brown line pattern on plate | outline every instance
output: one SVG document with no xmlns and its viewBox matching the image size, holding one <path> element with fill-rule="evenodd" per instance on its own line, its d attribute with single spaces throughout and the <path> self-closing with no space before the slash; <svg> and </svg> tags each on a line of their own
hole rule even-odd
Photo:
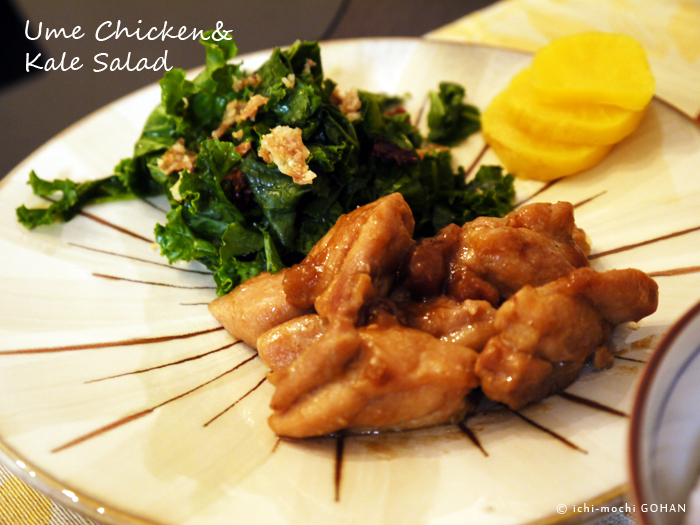
<svg viewBox="0 0 700 525">
<path fill-rule="evenodd" d="M 145 416 L 154 411 L 156 407 L 139 412 L 123 418 L 100 428 L 62 445 L 51 450 L 52 453 L 56 453 L 71 447 L 114 429 Z"/>
<path fill-rule="evenodd" d="M 465 421 L 461 421 L 456 425 L 462 433 L 466 435 L 469 439 L 482 453 L 484 457 L 488 457 L 489 455 L 482 445 L 474 432 L 466 425 Z"/>
<path fill-rule="evenodd" d="M 519 411 L 511 410 L 511 412 L 533 427 L 546 433 L 558 440 L 567 446 L 571 448 L 584 454 L 588 454 L 588 452 L 575 444 L 566 438 L 562 436 L 554 431 L 544 426 L 525 416 L 521 413 Z"/>
<path fill-rule="evenodd" d="M 207 356 L 224 350 L 229 348 L 242 341 L 234 341 L 234 342 L 198 355 L 192 356 L 175 361 L 155 366 L 123 373 L 85 381 L 86 384 L 104 381 L 110 379 L 143 373 L 163 368 L 180 364 L 202 358 Z"/>
<path fill-rule="evenodd" d="M 691 228 L 654 238 L 636 243 L 616 248 L 595 254 L 591 254 L 589 257 L 590 260 L 608 255 L 630 250 L 639 247 L 655 243 L 698 231 L 700 231 L 700 225 L 695 227 Z"/>
<path fill-rule="evenodd" d="M 562 180 L 561 178 L 555 180 L 548 183 L 543 187 L 532 195 L 528 197 L 514 206 L 516 208 L 526 203 L 532 199 L 536 196 L 542 193 L 548 189 L 554 184 Z M 595 195 L 591 196 L 576 203 L 572 203 L 573 208 L 576 209 L 598 198 L 607 193 L 607 190 L 604 190 L 599 193 Z"/>
<path fill-rule="evenodd" d="M 218 331 L 223 330 L 222 325 L 214 328 L 183 334 L 130 339 L 114 341 L 90 343 L 52 347 L 35 348 L 15 350 L 0 350 L 0 355 L 33 354 L 85 350 L 115 347 L 131 346 L 141 344 L 151 344 L 181 339 L 185 339 Z"/>
<path fill-rule="evenodd" d="M 336 435 L 335 448 L 335 466 L 334 473 L 335 501 L 340 502 L 340 493 L 342 477 L 342 471 L 344 455 L 345 435 L 341 433 Z"/>
<path fill-rule="evenodd" d="M 115 429 L 137 419 L 141 418 L 170 403 L 180 399 L 208 385 L 234 371 L 257 356 L 256 354 L 230 369 L 207 381 L 187 391 L 151 407 L 142 410 L 136 413 L 126 416 L 76 438 L 51 450 L 53 454 L 70 448 Z"/>
<path fill-rule="evenodd" d="M 106 250 L 91 247 L 71 242 L 68 242 L 69 245 L 75 247 L 107 255 L 129 259 L 134 261 L 146 263 L 162 267 L 184 272 L 206 275 L 212 275 L 212 272 L 204 270 L 198 270 L 182 268 L 156 261 L 153 261 L 124 254 L 113 252 Z"/>
<path fill-rule="evenodd" d="M 426 94 L 422 103 L 415 118 L 415 126 L 418 127 L 422 118 L 422 117 L 430 99 L 428 94 Z"/>
<path fill-rule="evenodd" d="M 647 274 L 651 277 L 663 277 L 672 276 L 683 275 L 700 272 L 700 266 L 693 267 L 689 267 L 658 271 L 654 272 L 650 272 Z"/>
<path fill-rule="evenodd" d="M 120 281 L 157 286 L 184 289 L 198 290 L 199 289 L 209 289 L 214 290 L 217 288 L 213 286 L 189 286 L 166 283 L 139 280 L 109 275 L 98 273 L 92 273 L 93 276 L 110 280 Z"/>
<path fill-rule="evenodd" d="M 94 221 L 98 223 L 111 228 L 119 232 L 151 244 L 155 243 L 155 241 L 147 238 L 139 234 L 117 225 L 83 210 L 79 210 L 78 214 Z M 42 197 L 46 200 L 55 204 L 56 200 L 46 197 Z"/>
<path fill-rule="evenodd" d="M 278 450 L 281 440 L 278 436 L 273 447 L 271 451 L 271 454 L 273 454 Z"/>
<path fill-rule="evenodd" d="M 474 170 L 489 149 L 489 145 L 485 144 L 480 152 L 472 163 L 469 168 L 465 170 L 465 177 L 468 177 Z"/>
<path fill-rule="evenodd" d="M 640 359 L 639 359 L 622 356 L 618 355 L 614 355 L 614 358 L 617 359 L 634 362 L 638 363 L 645 364 L 648 362 Z"/>
<path fill-rule="evenodd" d="M 599 193 L 581 201 L 573 205 L 574 208 L 578 208 L 590 202 L 607 193 L 607 190 L 603 190 L 603 191 Z"/>
<path fill-rule="evenodd" d="M 514 208 L 516 208 L 523 205 L 547 190 L 551 187 L 558 182 L 562 180 L 562 177 L 548 182 L 541 188 L 531 195 L 519 202 L 514 205 Z"/>
<path fill-rule="evenodd" d="M 590 399 L 566 392 L 559 392 L 558 395 L 563 398 L 572 402 L 579 404 L 614 415 L 622 417 L 630 417 L 629 415 L 621 411 L 598 402 Z"/>
<path fill-rule="evenodd" d="M 108 227 L 125 234 L 148 243 L 153 244 L 155 240 L 147 238 L 118 225 L 115 224 L 84 211 L 79 211 L 78 213 L 83 216 Z"/>
<path fill-rule="evenodd" d="M 235 406 L 241 401 L 256 390 L 265 382 L 267 378 L 263 377 L 258 383 L 240 397 L 234 402 L 212 418 L 202 425 L 206 427 L 231 409 Z M 253 358 L 257 356 L 257 354 L 253 356 Z M 251 357 L 248 361 L 252 360 Z"/>
<path fill-rule="evenodd" d="M 481 150 L 477 155 L 470 165 L 465 171 L 465 178 L 469 177 L 469 176 L 475 169 L 486 153 L 491 147 L 485 143 Z M 419 126 L 423 115 L 428 104 L 430 100 L 429 95 L 426 95 L 423 102 L 420 107 L 415 119 L 416 126 Z"/>
</svg>

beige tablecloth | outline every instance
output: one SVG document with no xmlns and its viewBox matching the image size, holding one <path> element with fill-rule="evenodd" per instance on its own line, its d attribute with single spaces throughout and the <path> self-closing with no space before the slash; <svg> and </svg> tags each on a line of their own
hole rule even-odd
<svg viewBox="0 0 700 525">
<path fill-rule="evenodd" d="M 646 48 L 657 83 L 657 94 L 662 98 L 693 118 L 700 120 L 700 3 L 696 0 L 502 0 L 490 7 L 476 12 L 428 34 L 428 38 L 465 42 L 480 43 L 523 50 L 534 51 L 556 37 L 592 29 L 630 34 Z M 92 525 L 94 522 L 69 511 L 34 490 L 0 466 L 0 525 Z M 634 523 L 633 517 L 622 515 L 610 515 L 596 520 L 596 525 L 611 524 L 620 525 Z"/>
</svg>

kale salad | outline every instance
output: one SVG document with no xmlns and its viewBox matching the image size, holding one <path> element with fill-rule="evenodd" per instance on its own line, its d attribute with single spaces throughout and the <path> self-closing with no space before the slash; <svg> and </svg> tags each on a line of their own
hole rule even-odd
<svg viewBox="0 0 700 525">
<path fill-rule="evenodd" d="M 266 62 L 252 73 L 233 61 L 238 51 L 233 39 L 214 41 L 208 32 L 201 41 L 206 51 L 206 67 L 191 81 L 182 69 L 170 69 L 160 81 L 161 101 L 149 115 L 131 157 L 121 160 L 109 177 L 78 183 L 68 180 L 45 181 L 31 171 L 28 181 L 36 195 L 52 198 L 47 208 L 17 208 L 17 219 L 28 228 L 72 219 L 85 205 L 119 199 L 166 195 L 171 207 L 164 223 L 155 225 L 155 237 L 168 261 L 198 261 L 212 271 L 219 295 L 223 295 L 243 281 L 263 271 L 273 272 L 300 261 L 341 215 L 393 192 L 402 193 L 416 219 L 416 237 L 430 236 L 449 223 L 462 224 L 482 215 L 503 216 L 512 209 L 513 177 L 497 166 L 485 166 L 467 183 L 463 167 L 454 168 L 449 148 L 481 128 L 479 110 L 464 102 L 465 90 L 457 84 L 444 82 L 429 96 L 428 135 L 423 137 L 403 108 L 400 97 L 355 90 L 344 92 L 323 72 L 319 43 L 298 41 L 286 49 L 276 48 Z"/>
</svg>

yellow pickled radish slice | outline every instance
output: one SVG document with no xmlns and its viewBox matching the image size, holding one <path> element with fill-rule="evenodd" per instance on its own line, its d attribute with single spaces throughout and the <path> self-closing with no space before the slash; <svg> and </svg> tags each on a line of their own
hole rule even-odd
<svg viewBox="0 0 700 525">
<path fill-rule="evenodd" d="M 584 145 L 554 141 L 527 134 L 510 122 L 506 100 L 507 92 L 501 92 L 483 113 L 481 120 L 483 136 L 508 171 L 517 177 L 548 181 L 576 173 L 598 164 L 609 152 L 613 145 Z"/>
<path fill-rule="evenodd" d="M 594 32 L 586 32 L 555 39 L 535 54 L 532 65 L 532 85 L 541 101 L 552 103 L 601 104 L 617 106 L 636 111 L 643 110 L 654 94 L 655 82 L 643 48 L 634 38 L 621 34 Z"/>
<path fill-rule="evenodd" d="M 549 104 L 541 102 L 537 97 L 531 83 L 531 69 L 529 68 L 515 75 L 507 89 L 506 103 L 510 121 L 528 134 L 555 141 L 594 145 L 612 144 L 618 142 L 637 129 L 644 114 L 644 110 L 634 111 L 616 106 L 596 104 Z"/>
</svg>

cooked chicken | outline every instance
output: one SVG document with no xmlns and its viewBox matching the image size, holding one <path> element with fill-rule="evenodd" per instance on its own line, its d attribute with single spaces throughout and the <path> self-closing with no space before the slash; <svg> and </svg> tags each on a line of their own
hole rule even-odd
<svg viewBox="0 0 700 525">
<path fill-rule="evenodd" d="M 449 267 L 450 261 L 459 247 L 461 228 L 455 224 L 451 224 L 439 231 L 436 236 L 419 240 L 410 248 L 403 261 L 399 276 L 401 288 L 405 289 L 413 299 L 422 299 L 440 295 L 445 282 L 449 274 Z"/>
<path fill-rule="evenodd" d="M 572 204 L 560 202 L 555 204 L 536 203 L 525 206 L 511 213 L 502 219 L 481 217 L 463 226 L 460 245 L 452 264 L 452 272 L 448 286 L 451 295 L 459 300 L 478 297 L 464 297 L 469 294 L 453 292 L 465 287 L 460 281 L 467 280 L 466 289 L 473 289 L 477 285 L 487 288 L 489 284 L 497 289 L 502 299 L 506 299 L 525 285 L 539 286 L 566 275 L 575 269 L 589 265 L 585 252 L 589 249 L 581 232 L 575 227 Z M 488 285 L 480 284 L 479 280 L 485 281 Z"/>
<path fill-rule="evenodd" d="M 291 437 L 304 437 L 322 435 L 350 427 L 403 429 L 440 423 L 463 415 L 467 407 L 465 397 L 478 384 L 472 368 L 478 354 L 463 346 L 439 340 L 424 332 L 402 326 L 393 318 L 384 315 L 375 323 L 355 330 L 359 343 L 353 357 L 326 381 L 311 389 L 298 392 L 293 403 L 281 408 L 273 402 L 274 413 L 269 420 L 270 427 L 279 435 Z"/>
<path fill-rule="evenodd" d="M 316 245 L 301 263 L 289 269 L 284 281 L 284 288 L 288 299 L 299 308 L 315 307 L 317 313 L 324 318 L 345 319 L 355 323 L 360 308 L 370 298 L 387 295 L 393 283 L 395 274 L 412 241 L 414 222 L 411 211 L 401 195 L 396 193 L 377 200 L 340 217 L 338 221 Z"/>
<path fill-rule="evenodd" d="M 502 402 L 516 410 L 565 387 L 575 379 L 586 360 L 607 345 L 613 327 L 618 323 L 639 320 L 655 311 L 658 299 L 658 288 L 655 282 L 641 271 L 632 269 L 597 272 L 588 268 L 580 268 L 566 276 L 538 288 L 525 286 L 499 308 L 494 323 L 498 335 L 490 339 L 477 361 L 476 370 L 483 391 L 490 399 Z"/>
<path fill-rule="evenodd" d="M 453 262 L 449 278 L 445 287 L 445 292 L 448 297 L 460 302 L 468 300 L 483 300 L 488 302 L 495 307 L 499 305 L 501 301 L 499 290 L 493 285 L 480 277 L 460 261 L 457 260 Z"/>
<path fill-rule="evenodd" d="M 588 256 L 591 249 L 586 240 L 585 232 L 574 224 L 573 205 L 567 202 L 558 202 L 554 204 L 546 203 L 535 203 L 524 206 L 506 216 L 505 221 L 507 226 L 515 228 L 525 228 L 545 234 L 562 243 L 560 249 L 567 254 L 566 256 L 574 266 L 579 267 L 589 265 L 580 255 Z"/>
<path fill-rule="evenodd" d="M 290 365 L 303 349 L 320 338 L 326 331 L 328 323 L 316 314 L 310 314 L 292 319 L 272 328 L 258 337 L 257 342 L 258 353 L 262 360 L 271 371 L 278 371 Z"/>
<path fill-rule="evenodd" d="M 402 195 L 392 194 L 341 217 L 300 264 L 274 275 L 261 274 L 209 305 L 212 312 L 229 331 L 255 349 L 271 371 L 267 378 L 275 388 L 271 403 L 270 427 L 279 435 L 293 437 L 317 436 L 345 429 L 405 429 L 454 421 L 473 408 L 466 395 L 479 386 L 487 397 L 517 409 L 568 386 L 588 360 L 598 367 L 610 366 L 613 356 L 607 346 L 613 328 L 619 323 L 638 320 L 655 311 L 658 292 L 655 282 L 639 270 L 616 270 L 600 273 L 588 268 L 588 247 L 584 232 L 575 225 L 571 203 L 529 204 L 503 218 L 480 218 L 462 226 L 450 225 L 431 238 L 413 242 L 414 220 Z"/>
<path fill-rule="evenodd" d="M 283 280 L 287 298 L 300 308 L 313 305 L 320 317 L 328 323 L 328 327 L 320 337 L 302 350 L 290 365 L 271 374 L 270 381 L 277 386 L 272 401 L 273 409 L 283 411 L 293 404 L 299 396 L 337 376 L 359 349 L 360 341 L 355 329 L 361 308 L 368 300 L 388 293 L 401 260 L 411 244 L 414 222 L 410 209 L 400 194 L 392 194 L 342 216 L 302 262 L 289 270 Z"/>
<path fill-rule="evenodd" d="M 254 349 L 257 347 L 256 342 L 260 335 L 279 324 L 310 312 L 310 310 L 297 307 L 288 302 L 282 285 L 285 274 L 288 270 L 283 270 L 274 274 L 264 272 L 245 281 L 228 294 L 216 299 L 209 304 L 209 309 L 213 316 L 235 337 Z"/>
<path fill-rule="evenodd" d="M 399 305 L 402 321 L 406 325 L 428 333 L 442 340 L 456 343 L 480 351 L 491 337 L 495 335 L 494 320 L 496 310 L 488 301 L 474 300 L 467 300 L 463 302 L 458 302 L 446 296 L 440 296 L 423 302 L 412 302 Z"/>
</svg>

